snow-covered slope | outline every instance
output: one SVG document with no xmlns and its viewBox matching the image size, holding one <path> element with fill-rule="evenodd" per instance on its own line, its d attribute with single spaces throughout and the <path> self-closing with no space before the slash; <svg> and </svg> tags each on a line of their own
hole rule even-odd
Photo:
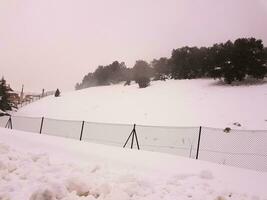
<svg viewBox="0 0 267 200">
<path fill-rule="evenodd" d="M 160 200 L 188 199 L 195 200 L 266 200 L 267 196 L 266 185 L 267 173 L 246 170 L 214 164 L 202 161 L 198 161 L 171 155 L 112 147 L 57 137 L 24 132 L 0 128 L 0 199 L 18 200 L 74 200 L 78 199 L 85 200 Z"/>
<path fill-rule="evenodd" d="M 216 81 L 207 79 L 208 80 L 169 80 L 165 82 L 161 81 L 152 82 L 150 87 L 140 90 L 136 84 L 129 86 L 118 85 L 95 87 L 67 93 L 63 93 L 61 97 L 57 98 L 51 96 L 23 107 L 15 114 L 25 116 L 43 116 L 53 118 L 75 120 L 83 120 L 97 122 L 122 123 L 171 126 L 206 126 L 222 128 L 228 127 L 246 129 L 267 129 L 267 106 L 265 106 L 267 101 L 267 84 L 256 85 L 232 86 L 218 85 Z M 241 123 L 241 128 L 232 124 L 236 122 Z"/>
</svg>

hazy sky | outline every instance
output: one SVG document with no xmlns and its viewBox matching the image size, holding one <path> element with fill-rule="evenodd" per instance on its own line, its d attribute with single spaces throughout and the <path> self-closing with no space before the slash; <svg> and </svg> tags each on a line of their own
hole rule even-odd
<svg viewBox="0 0 267 200">
<path fill-rule="evenodd" d="M 115 60 L 125 61 L 128 67 L 132 67 L 136 59 L 143 59 L 150 61 L 154 58 L 170 56 L 172 49 L 187 45 L 206 46 L 218 42 L 224 42 L 229 39 L 233 40 L 239 37 L 254 37 L 262 39 L 267 47 L 267 0 L 0 0 L 0 75 L 4 76 L 14 89 L 19 90 L 24 83 L 26 91 L 39 91 L 43 88 L 53 90 L 58 87 L 63 90 L 73 90 L 75 83 L 80 82 L 83 76 L 94 69 L 99 65 L 106 65 Z"/>
</svg>

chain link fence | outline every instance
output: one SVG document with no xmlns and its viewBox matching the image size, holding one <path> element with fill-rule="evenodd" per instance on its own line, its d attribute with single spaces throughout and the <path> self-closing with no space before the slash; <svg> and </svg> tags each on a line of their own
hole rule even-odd
<svg viewBox="0 0 267 200">
<path fill-rule="evenodd" d="M 226 165 L 235 166 L 243 168 L 252 169 L 262 171 L 267 171 L 267 131 L 259 131 L 253 130 L 249 131 L 245 130 L 234 130 L 226 131 L 219 129 L 213 128 L 209 128 L 203 127 L 202 131 L 199 152 L 199 159 L 209 161 Z"/>
<path fill-rule="evenodd" d="M 139 148 L 143 150 L 166 153 L 213 162 L 226 165 L 256 170 L 263 171 L 267 171 L 267 131 L 226 130 L 204 127 L 170 127 L 150 126 L 122 124 L 95 123 L 91 122 L 63 120 L 44 118 L 38 118 L 15 116 L 4 116 L 0 118 L 0 127 L 10 128 L 25 131 L 69 138 L 108 145 L 119 146 L 117 147 Z"/>
</svg>

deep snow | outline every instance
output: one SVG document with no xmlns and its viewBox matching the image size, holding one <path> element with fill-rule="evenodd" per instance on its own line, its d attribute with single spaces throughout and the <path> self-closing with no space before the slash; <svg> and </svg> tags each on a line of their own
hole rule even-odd
<svg viewBox="0 0 267 200">
<path fill-rule="evenodd" d="M 202 161 L 198 161 L 171 155 L 112 147 L 50 136 L 12 130 L 0 128 L 0 199 L 29 200 L 57 200 L 55 199 L 67 200 L 84 199 L 82 200 L 105 199 L 116 200 L 139 199 L 153 200 L 160 199 L 166 200 L 181 199 L 204 200 L 226 200 L 230 199 L 235 200 L 266 200 L 267 196 L 266 185 L 267 173 L 246 170 L 214 164 Z"/>
<path fill-rule="evenodd" d="M 123 86 L 123 84 L 109 86 L 95 87 L 67 93 L 63 93 L 61 97 L 50 96 L 30 104 L 22 108 L 14 114 L 24 116 L 47 117 L 59 119 L 80 120 L 100 122 L 153 125 L 161 126 L 204 126 L 222 128 L 229 127 L 237 129 L 267 130 L 267 106 L 263 106 L 267 103 L 267 84 L 255 85 L 232 86 L 220 85 L 217 81 L 209 79 L 199 79 L 195 80 L 179 80 L 155 81 L 151 82 L 151 86 L 140 90 L 135 83 L 130 86 Z M 233 124 L 240 123 L 241 127 Z"/>
</svg>

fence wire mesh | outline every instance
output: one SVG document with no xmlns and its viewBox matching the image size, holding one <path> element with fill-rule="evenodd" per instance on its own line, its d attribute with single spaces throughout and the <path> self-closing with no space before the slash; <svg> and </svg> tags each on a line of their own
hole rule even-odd
<svg viewBox="0 0 267 200">
<path fill-rule="evenodd" d="M 141 149 L 146 150 L 174 154 L 187 157 L 194 158 L 196 157 L 196 153 L 198 137 L 199 133 L 199 127 L 168 127 L 146 126 L 137 126 L 136 129 Z"/>
<path fill-rule="evenodd" d="M 116 124 L 96 123 L 89 122 L 85 122 L 84 127 L 82 138 L 82 140 L 95 142 L 97 143 L 111 145 L 122 147 L 133 128 L 133 125 Z"/>
<path fill-rule="evenodd" d="M 210 161 L 222 164 L 239 167 L 263 171 L 267 171 L 267 131 L 254 131 L 234 130 L 226 131 L 219 129 L 211 128 L 207 128 L 203 127 L 202 130 L 199 153 L 199 159 L 204 160 Z"/>
<path fill-rule="evenodd" d="M 30 132 L 35 132 L 35 133 L 39 132 L 40 128 L 41 120 L 41 118 L 24 117 L 18 116 L 12 116 L 12 128 L 15 129 Z"/>
<path fill-rule="evenodd" d="M 82 122 L 80 121 L 61 120 L 45 118 L 44 119 L 42 128 L 41 133 L 44 134 L 55 136 L 71 138 L 75 139 L 79 139 L 80 135 Z"/>
<path fill-rule="evenodd" d="M 164 127 L 136 125 L 135 128 L 137 138 L 141 150 L 145 150 L 173 154 L 193 158 L 197 158 L 198 154 L 198 159 L 238 167 L 262 171 L 267 171 L 267 131 L 255 131 L 233 130 L 225 131 L 221 129 L 202 127 Z M 133 147 L 137 148 L 136 139 L 129 137 L 133 129 L 134 125 L 116 124 L 98 123 L 78 121 L 61 120 L 45 118 L 36 118 L 16 116 L 12 116 L 10 121 L 8 116 L 0 117 L 0 127 L 5 127 L 9 123 L 13 125 L 7 127 L 25 131 L 33 132 L 55 136 L 64 137 L 96 143 L 121 147 L 125 145 L 129 148 L 133 141 Z M 130 142 L 125 144 L 128 137 Z"/>
</svg>

